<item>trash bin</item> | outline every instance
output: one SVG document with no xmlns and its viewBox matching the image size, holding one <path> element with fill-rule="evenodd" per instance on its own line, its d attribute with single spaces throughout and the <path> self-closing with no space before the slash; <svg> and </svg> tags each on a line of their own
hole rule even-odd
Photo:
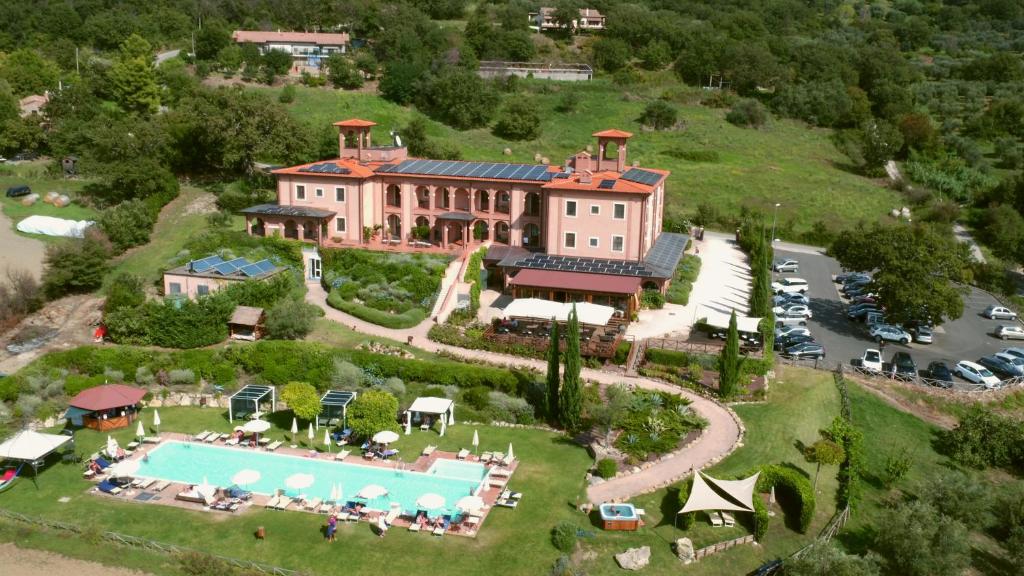
<svg viewBox="0 0 1024 576">
<path fill-rule="evenodd" d="M 256 538 L 261 540 L 265 539 L 265 527 L 263 526 L 258 526 L 256 532 Z"/>
</svg>

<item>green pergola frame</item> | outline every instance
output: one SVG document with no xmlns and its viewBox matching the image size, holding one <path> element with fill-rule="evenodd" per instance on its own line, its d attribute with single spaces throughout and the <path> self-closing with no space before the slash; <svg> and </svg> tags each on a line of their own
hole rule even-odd
<svg viewBox="0 0 1024 576">
<path fill-rule="evenodd" d="M 232 394 L 229 400 L 229 420 L 233 422 L 236 411 L 236 406 L 240 408 L 239 412 L 247 415 L 259 411 L 259 403 L 265 401 L 268 394 L 270 397 L 272 412 L 276 410 L 276 387 L 250 384 Z M 252 407 L 252 412 L 244 412 L 244 410 Z"/>
<path fill-rule="evenodd" d="M 329 390 L 322 397 L 320 401 L 322 409 L 317 418 L 317 428 L 322 424 L 327 424 L 333 419 L 338 418 L 342 419 L 344 428 L 347 422 L 347 407 L 356 397 L 358 393 L 349 391 Z"/>
</svg>

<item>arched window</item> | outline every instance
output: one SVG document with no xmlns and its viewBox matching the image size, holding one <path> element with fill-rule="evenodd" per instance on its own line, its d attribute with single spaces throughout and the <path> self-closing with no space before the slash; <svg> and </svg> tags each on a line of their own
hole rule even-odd
<svg viewBox="0 0 1024 576">
<path fill-rule="evenodd" d="M 401 187 L 395 184 L 387 185 L 386 194 L 386 204 L 391 207 L 401 207 Z"/>
</svg>

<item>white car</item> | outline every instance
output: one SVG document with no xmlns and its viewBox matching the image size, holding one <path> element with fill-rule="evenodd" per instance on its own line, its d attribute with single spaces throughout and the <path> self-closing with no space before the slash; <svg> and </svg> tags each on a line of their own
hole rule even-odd
<svg viewBox="0 0 1024 576">
<path fill-rule="evenodd" d="M 997 337 L 1004 340 L 1011 339 L 1017 339 L 1024 340 L 1024 328 L 1016 325 L 1003 325 L 997 327 L 993 334 Z"/>
<path fill-rule="evenodd" d="M 776 282 L 773 282 L 771 286 L 773 292 L 777 294 L 792 293 L 806 293 L 809 288 L 808 283 L 806 280 L 799 278 L 784 278 Z"/>
<path fill-rule="evenodd" d="M 1012 347 L 1014 348 L 1007 348 L 1001 351 L 1002 354 L 1006 354 L 1014 356 L 1020 358 L 1024 359 L 1024 348 Z"/>
<path fill-rule="evenodd" d="M 777 306 L 773 309 L 773 314 L 777 317 L 786 317 L 791 318 L 795 317 L 808 318 L 812 318 L 812 311 L 808 306 L 801 304 Z"/>
<path fill-rule="evenodd" d="M 880 372 L 882 369 L 882 357 L 880 351 L 876 349 L 866 349 L 861 358 L 861 367 L 866 370 Z"/>
<path fill-rule="evenodd" d="M 794 259 L 778 259 L 773 263 L 773 267 L 776 272 L 784 273 L 785 272 L 796 273 L 799 269 L 799 262 Z"/>
<path fill-rule="evenodd" d="M 811 333 L 809 329 L 803 326 L 794 326 L 784 326 L 775 330 L 774 333 L 775 339 L 796 335 L 802 335 L 811 336 Z"/>
<path fill-rule="evenodd" d="M 1008 308 L 1000 306 L 990 305 L 983 313 L 984 316 L 990 319 L 1013 320 L 1017 319 L 1017 314 Z"/>
<path fill-rule="evenodd" d="M 986 368 L 974 362 L 963 360 L 956 364 L 953 371 L 964 379 L 974 383 L 982 384 L 987 388 L 996 388 L 1000 383 L 1000 379 Z"/>
<path fill-rule="evenodd" d="M 912 336 L 900 327 L 893 325 L 879 323 L 874 325 L 870 331 L 870 336 L 877 341 L 889 341 L 898 342 L 904 344 L 908 344 L 912 341 Z"/>
</svg>

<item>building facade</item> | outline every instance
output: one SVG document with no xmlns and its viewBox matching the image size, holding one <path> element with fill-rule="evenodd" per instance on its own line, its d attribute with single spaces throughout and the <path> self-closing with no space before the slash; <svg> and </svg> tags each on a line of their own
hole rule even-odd
<svg viewBox="0 0 1024 576">
<path fill-rule="evenodd" d="M 376 146 L 371 143 L 372 122 L 352 118 L 335 124 L 339 130 L 339 158 L 275 170 L 278 202 L 245 208 L 247 232 L 253 235 L 275 235 L 314 242 L 326 246 L 360 246 L 381 244 L 396 249 L 471 249 L 487 242 L 501 254 L 502 268 L 514 273 L 517 259 L 526 261 L 530 255 L 541 254 L 557 260 L 536 264 L 541 268 L 554 269 L 574 259 L 579 269 L 621 270 L 623 266 L 606 266 L 605 262 L 643 264 L 663 236 L 664 189 L 668 171 L 627 166 L 629 132 L 605 129 L 592 135 L 597 139 L 596 156 L 582 150 L 560 166 L 486 162 L 442 161 L 409 158 L 405 147 L 395 144 Z M 663 289 L 666 277 L 645 269 L 635 271 L 636 277 L 654 280 Z"/>
<path fill-rule="evenodd" d="M 190 299 L 208 295 L 231 284 L 251 280 L 266 280 L 287 269 L 267 260 L 262 260 L 254 263 L 242 258 L 226 260 L 214 255 L 201 259 L 191 261 L 184 265 L 167 270 L 163 276 L 164 295 L 171 297 L 186 297 Z"/>
<path fill-rule="evenodd" d="M 592 31 L 605 29 L 606 17 L 597 10 L 592 8 L 581 8 L 579 11 L 579 17 L 571 22 L 573 31 L 584 30 Z M 559 24 L 554 19 L 555 8 L 551 7 L 541 7 L 538 12 L 530 12 L 528 15 L 531 27 L 542 30 L 556 30 L 560 28 Z"/>
<path fill-rule="evenodd" d="M 298 73 L 304 70 L 318 70 L 323 60 L 334 53 L 346 53 L 351 45 L 348 33 L 321 33 L 269 31 L 255 31 L 235 30 L 231 38 L 237 43 L 251 43 L 257 46 L 261 54 L 274 50 L 284 51 L 291 55 L 294 61 L 292 72 Z"/>
</svg>

